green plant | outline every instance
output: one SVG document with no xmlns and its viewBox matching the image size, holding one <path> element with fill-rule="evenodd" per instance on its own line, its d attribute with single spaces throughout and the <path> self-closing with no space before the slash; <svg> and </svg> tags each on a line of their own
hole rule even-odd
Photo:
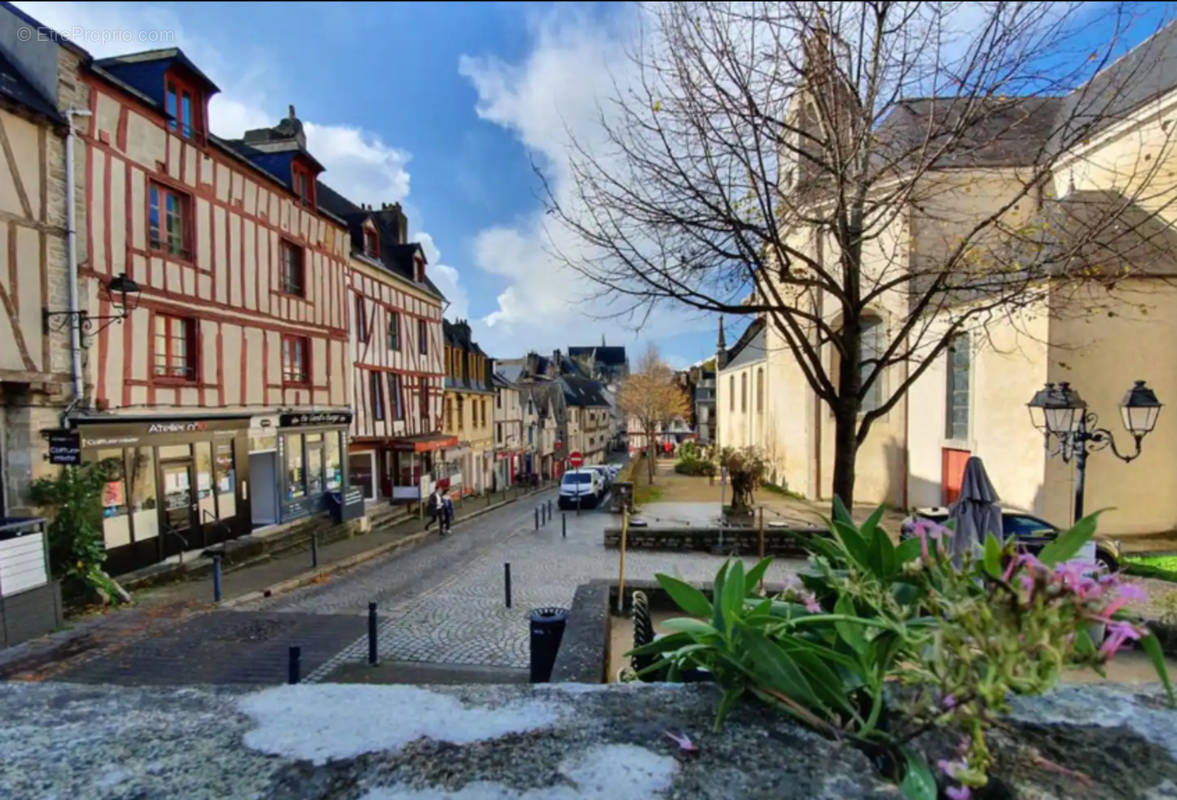
<svg viewBox="0 0 1177 800">
<path fill-rule="evenodd" d="M 697 443 L 691 440 L 686 440 L 680 444 L 677 451 L 681 461 L 694 460 L 699 460 L 699 449 Z"/>
<path fill-rule="evenodd" d="M 986 782 L 991 760 L 984 735 L 996 715 L 1005 709 L 1009 693 L 1034 694 L 1054 686 L 1062 667 L 1077 663 L 1099 669 L 1129 639 L 1140 639 L 1173 701 L 1174 695 L 1155 636 L 1124 617 L 1124 604 L 1139 597 L 1139 590 L 1116 575 L 1090 576 L 1072 559 L 1095 532 L 1097 514 L 1083 519 L 1034 558 L 988 538 L 982 556 L 954 567 L 944 542 L 953 532 L 930 523 L 917 525 L 915 537 L 896 546 L 880 527 L 881 507 L 861 526 L 854 526 L 845 507 L 836 502 L 831 538 L 811 537 L 811 560 L 798 581 L 776 597 L 759 597 L 755 591 L 769 564 L 766 558 L 745 574 L 742 561 L 725 563 L 714 580 L 712 598 L 671 576 L 657 575 L 660 584 L 689 616 L 664 623 L 673 633 L 633 653 L 661 656 L 650 668 L 672 679 L 690 669 L 707 670 L 723 691 L 715 723 L 718 727 L 736 700 L 748 694 L 831 736 L 851 739 L 870 751 L 888 753 L 893 764 L 903 764 L 901 788 L 908 797 L 935 797 L 935 780 L 923 757 L 911 748 L 912 740 L 933 727 L 953 726 L 966 734 L 958 759 L 939 765 L 952 784 L 947 796 L 961 798 Z M 1093 624 L 1107 625 L 1108 637 L 1098 649 L 1089 633 Z"/>
<path fill-rule="evenodd" d="M 807 499 L 801 494 L 782 486 L 767 482 L 761 482 L 761 488 L 771 493 L 776 494 L 796 500 L 803 501 Z"/>
<path fill-rule="evenodd" d="M 57 476 L 38 478 L 30 487 L 31 500 L 38 506 L 51 510 L 52 519 L 47 528 L 51 571 L 55 578 L 61 579 L 66 597 L 87 599 L 99 591 L 116 603 L 119 595 L 113 581 L 103 570 L 106 554 L 103 538 L 101 496 L 103 486 L 117 475 L 118 461 L 108 460 L 79 466 L 65 466 Z"/>
<path fill-rule="evenodd" d="M 712 462 L 695 459 L 681 459 L 674 467 L 676 473 L 680 474 L 696 476 L 714 476 L 716 473 L 716 467 Z"/>
<path fill-rule="evenodd" d="M 1124 570 L 1127 574 L 1142 577 L 1155 578 L 1172 582 L 1177 582 L 1177 556 L 1130 556 L 1125 559 Z"/>
</svg>

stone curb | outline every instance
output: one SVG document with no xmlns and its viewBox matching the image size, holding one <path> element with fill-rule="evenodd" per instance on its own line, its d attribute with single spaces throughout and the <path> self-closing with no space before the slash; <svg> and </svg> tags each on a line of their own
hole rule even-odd
<svg viewBox="0 0 1177 800">
<path fill-rule="evenodd" d="M 296 589 L 309 584 L 321 577 L 333 574 L 359 564 L 402 549 L 411 550 L 428 539 L 433 532 L 423 530 L 405 537 L 356 554 L 315 569 L 308 570 L 259 590 L 252 591 L 238 597 L 223 600 L 218 604 L 218 608 L 227 609 Z M 475 510 L 460 519 L 455 519 L 454 524 L 456 525 L 540 493 L 552 487 L 546 487 L 534 490 L 525 495 Z"/>
</svg>

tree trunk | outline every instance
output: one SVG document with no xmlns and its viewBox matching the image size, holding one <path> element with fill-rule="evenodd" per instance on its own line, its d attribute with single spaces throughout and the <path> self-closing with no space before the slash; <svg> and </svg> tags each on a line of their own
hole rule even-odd
<svg viewBox="0 0 1177 800">
<path fill-rule="evenodd" d="M 857 420 L 858 404 L 854 398 L 844 398 L 841 407 L 835 411 L 835 431 L 833 477 L 833 495 L 841 499 L 848 509 L 852 508 L 854 496 L 856 454 L 857 454 Z"/>
<path fill-rule="evenodd" d="M 649 485 L 654 485 L 655 479 L 655 464 L 657 456 L 657 449 L 654 443 L 654 438 L 655 432 L 653 427 L 648 427 L 646 433 L 646 445 L 648 476 Z"/>
</svg>

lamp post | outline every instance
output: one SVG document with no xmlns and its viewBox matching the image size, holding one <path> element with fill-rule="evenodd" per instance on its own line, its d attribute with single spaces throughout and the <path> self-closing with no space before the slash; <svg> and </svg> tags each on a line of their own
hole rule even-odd
<svg viewBox="0 0 1177 800">
<path fill-rule="evenodd" d="M 43 308 L 43 331 L 46 335 L 52 330 L 62 330 L 72 326 L 77 329 L 81 336 L 96 334 L 114 322 L 120 322 L 127 317 L 137 308 L 140 291 L 138 284 L 123 272 L 102 286 L 105 295 L 117 313 L 112 315 L 90 315 L 86 310 L 52 311 Z"/>
<path fill-rule="evenodd" d="M 1128 463 L 1140 455 L 1142 440 L 1154 428 L 1162 406 L 1152 389 L 1148 388 L 1143 380 L 1137 380 L 1125 395 L 1120 405 L 1122 423 L 1135 442 L 1132 453 L 1121 453 L 1110 430 L 1098 426 L 1098 415 L 1087 411 L 1087 404 L 1068 382 L 1048 383 L 1038 391 L 1027 405 L 1033 425 L 1043 433 L 1045 446 L 1049 454 L 1061 456 L 1065 464 L 1075 460 L 1077 472 L 1073 514 L 1075 523 L 1082 518 L 1084 511 L 1085 472 L 1088 453 L 1108 447 L 1116 457 Z M 1052 436 L 1058 441 L 1051 449 Z"/>
</svg>

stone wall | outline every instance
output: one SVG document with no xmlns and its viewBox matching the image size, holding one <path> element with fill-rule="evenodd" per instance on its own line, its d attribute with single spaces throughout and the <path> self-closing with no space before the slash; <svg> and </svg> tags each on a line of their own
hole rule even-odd
<svg viewBox="0 0 1177 800">
<path fill-rule="evenodd" d="M 656 550 L 722 552 L 726 554 L 755 555 L 759 553 L 760 543 L 760 532 L 755 528 L 683 528 L 630 526 L 627 532 L 627 549 L 645 549 Z M 769 555 L 803 559 L 807 554 L 795 534 L 777 529 L 764 531 L 764 552 Z M 608 528 L 604 531 L 603 540 L 606 548 L 617 549 L 620 542 L 620 528 Z"/>
</svg>

